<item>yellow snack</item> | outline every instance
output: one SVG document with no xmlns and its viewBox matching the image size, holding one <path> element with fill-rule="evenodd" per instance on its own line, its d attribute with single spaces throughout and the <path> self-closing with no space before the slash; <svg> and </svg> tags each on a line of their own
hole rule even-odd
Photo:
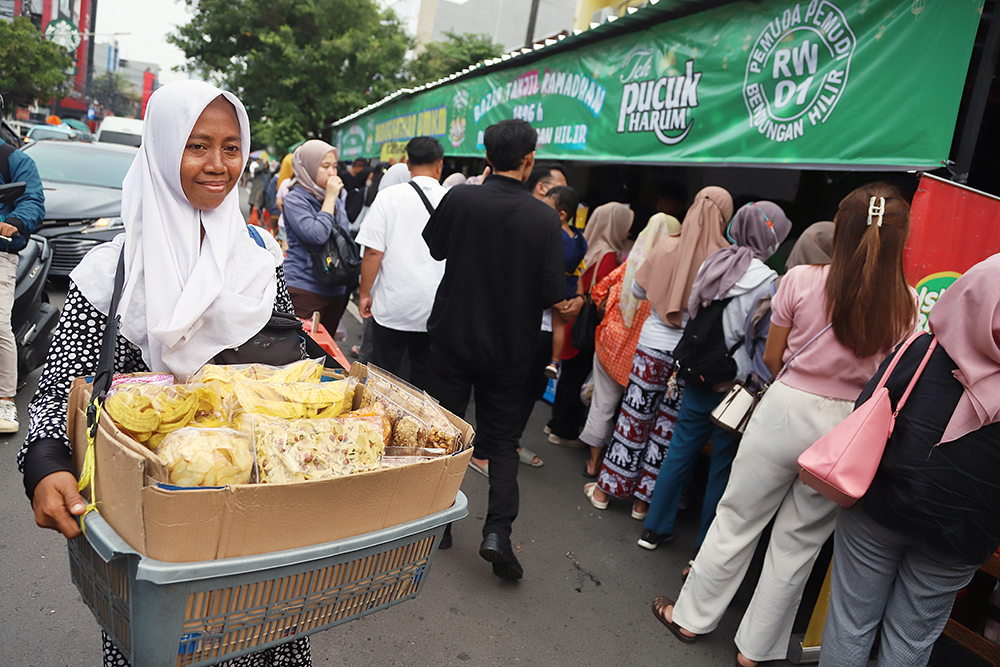
<svg viewBox="0 0 1000 667">
<path fill-rule="evenodd" d="M 149 384 L 122 384 L 107 397 L 106 408 L 111 419 L 128 435 L 156 451 L 166 435 L 190 425 L 195 424 L 206 428 L 228 426 L 228 421 L 223 411 L 222 385 L 216 382 L 211 384 L 165 386 Z"/>
<path fill-rule="evenodd" d="M 127 391 L 118 391 L 107 397 L 104 408 L 115 422 L 122 428 L 133 433 L 148 433 L 156 429 L 160 422 L 160 416 L 154 408 L 152 401 L 146 396 Z"/>
<path fill-rule="evenodd" d="M 207 364 L 190 379 L 190 383 L 202 383 L 214 381 L 220 381 L 227 393 L 232 390 L 233 385 L 240 382 L 262 382 L 287 383 L 304 382 L 317 383 L 321 381 L 323 370 L 323 364 L 318 360 L 305 359 L 280 367 L 270 366 L 262 364 L 254 364 L 235 366 L 224 366 Z"/>
<path fill-rule="evenodd" d="M 352 404 L 356 379 L 351 379 L 317 383 L 302 382 L 285 384 L 258 382 L 239 382 L 234 387 L 232 409 L 231 413 L 234 424 L 243 413 L 251 413 L 286 419 L 303 419 L 336 417 L 348 410 Z"/>
<path fill-rule="evenodd" d="M 168 466 L 170 483 L 180 486 L 221 486 L 249 483 L 254 462 L 250 439 L 246 435 L 230 429 L 213 429 L 183 428 L 172 433 L 165 438 L 158 453 Z"/>
</svg>

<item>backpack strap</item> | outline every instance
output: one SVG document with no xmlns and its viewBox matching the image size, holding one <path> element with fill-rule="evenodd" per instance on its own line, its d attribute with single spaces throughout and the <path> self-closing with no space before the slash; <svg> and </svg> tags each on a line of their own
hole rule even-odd
<svg viewBox="0 0 1000 667">
<path fill-rule="evenodd" d="M 411 180 L 409 183 L 413 188 L 416 192 L 422 201 L 429 214 L 433 215 L 435 210 L 423 191 L 418 184 Z"/>
<path fill-rule="evenodd" d="M 7 184 L 11 183 L 11 174 L 9 160 L 10 155 L 14 153 L 15 149 L 14 147 L 4 142 L 0 141 L 0 174 L 3 178 L 3 182 Z"/>
</svg>

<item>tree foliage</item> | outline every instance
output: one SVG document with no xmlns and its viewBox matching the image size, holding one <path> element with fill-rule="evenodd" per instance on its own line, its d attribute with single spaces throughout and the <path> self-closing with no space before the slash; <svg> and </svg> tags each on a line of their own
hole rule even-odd
<svg viewBox="0 0 1000 667">
<path fill-rule="evenodd" d="M 498 57 L 505 52 L 503 45 L 494 43 L 488 34 L 457 34 L 446 31 L 447 40 L 429 43 L 426 47 L 411 63 L 409 67 L 412 85 L 418 85 L 435 81 L 485 59 Z"/>
<path fill-rule="evenodd" d="M 235 93 L 247 107 L 256 136 L 281 150 L 300 139 L 319 135 L 329 123 L 382 98 L 405 83 L 403 72 L 404 56 L 411 43 L 392 10 L 381 11 L 374 0 L 185 0 L 195 17 L 167 39 L 181 49 L 190 61 L 189 70 L 201 73 Z"/>
<path fill-rule="evenodd" d="M 104 108 L 112 111 L 115 115 L 124 116 L 134 116 L 138 114 L 141 97 L 135 90 L 130 81 L 122 73 L 108 71 L 94 78 L 91 83 L 90 92 L 91 97 L 95 98 Z"/>
<path fill-rule="evenodd" d="M 62 47 L 45 39 L 27 17 L 15 17 L 12 22 L 0 20 L 0 89 L 9 104 L 28 105 L 37 99 L 46 100 L 57 95 L 61 86 L 68 80 L 67 69 L 72 66 L 73 59 Z"/>
</svg>

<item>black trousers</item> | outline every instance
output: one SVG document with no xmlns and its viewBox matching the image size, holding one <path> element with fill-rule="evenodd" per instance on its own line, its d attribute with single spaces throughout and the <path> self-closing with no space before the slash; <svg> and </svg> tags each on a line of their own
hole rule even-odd
<svg viewBox="0 0 1000 667">
<path fill-rule="evenodd" d="M 519 492 L 517 479 L 519 460 L 517 451 L 518 443 L 519 412 L 528 366 L 524 364 L 517 366 L 475 363 L 459 359 L 432 341 L 430 351 L 430 367 L 427 391 L 447 409 L 464 419 L 473 391 L 475 392 L 476 420 L 475 456 L 489 460 L 489 480 L 490 486 L 487 517 L 483 529 L 483 537 L 493 532 L 508 537 L 519 510 Z"/>
<path fill-rule="evenodd" d="M 592 369 L 593 359 L 593 352 L 589 353 L 579 352 L 574 358 L 562 360 L 558 382 L 552 408 L 552 419 L 547 423 L 551 432 L 561 438 L 571 440 L 577 438 L 586 421 L 588 409 L 580 400 L 580 392 L 585 381 Z"/>
<path fill-rule="evenodd" d="M 543 397 L 549 380 L 545 375 L 545 369 L 551 360 L 552 336 L 551 332 L 541 332 L 535 356 L 530 365 L 526 377 L 520 410 L 520 420 L 518 432 L 518 440 L 522 437 L 537 401 Z"/>
<path fill-rule="evenodd" d="M 398 376 L 405 352 L 409 351 L 410 369 L 409 381 L 418 388 L 426 389 L 430 340 L 427 332 L 415 332 L 395 330 L 382 326 L 372 318 L 372 346 L 371 361 L 377 366 Z"/>
</svg>

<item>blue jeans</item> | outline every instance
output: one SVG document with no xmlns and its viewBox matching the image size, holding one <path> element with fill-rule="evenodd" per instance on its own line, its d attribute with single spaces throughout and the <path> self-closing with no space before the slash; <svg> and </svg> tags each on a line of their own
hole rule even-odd
<svg viewBox="0 0 1000 667">
<path fill-rule="evenodd" d="M 711 435 L 713 446 L 709 475 L 702 509 L 701 526 L 696 542 L 696 549 L 700 547 L 715 516 L 716 508 L 728 482 L 732 462 L 735 456 L 739 437 L 716 426 L 710 421 L 710 413 L 726 395 L 688 384 L 682 395 L 675 429 L 671 438 L 668 451 L 657 479 L 644 527 L 660 534 L 673 534 L 676 515 L 682 492 L 691 477 L 694 465 L 707 440 Z"/>
</svg>

